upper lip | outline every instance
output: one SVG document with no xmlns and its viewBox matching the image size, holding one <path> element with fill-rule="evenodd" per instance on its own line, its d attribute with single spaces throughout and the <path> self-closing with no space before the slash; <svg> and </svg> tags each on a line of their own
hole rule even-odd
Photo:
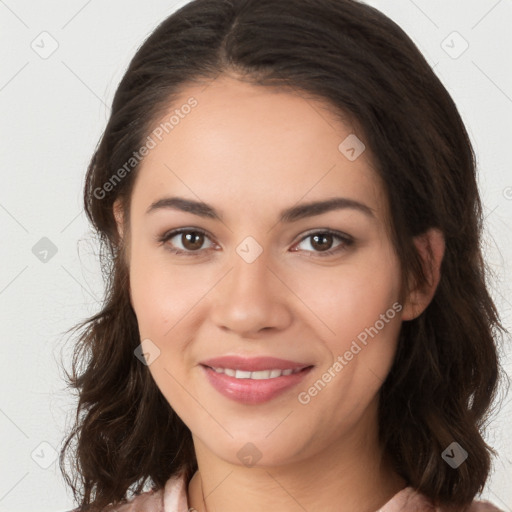
<svg viewBox="0 0 512 512">
<path fill-rule="evenodd" d="M 245 371 L 256 371 L 276 369 L 284 370 L 289 369 L 302 369 L 313 365 L 304 363 L 288 360 L 267 356 L 263 357 L 256 357 L 250 358 L 233 355 L 213 358 L 201 362 L 200 364 L 213 368 L 226 368 Z"/>
</svg>

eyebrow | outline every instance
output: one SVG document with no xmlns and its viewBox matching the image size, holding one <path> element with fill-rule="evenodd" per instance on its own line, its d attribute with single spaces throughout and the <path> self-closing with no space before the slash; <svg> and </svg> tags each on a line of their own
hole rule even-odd
<svg viewBox="0 0 512 512">
<path fill-rule="evenodd" d="M 374 218 L 374 210 L 361 202 L 352 199 L 340 197 L 300 204 L 281 211 L 279 218 L 280 222 L 289 223 L 297 221 L 301 219 L 326 213 L 331 211 L 343 209 L 351 209 L 362 213 L 370 217 Z M 172 209 L 194 214 L 201 217 L 223 221 L 223 215 L 209 204 L 199 201 L 177 197 L 164 197 L 152 203 L 147 209 L 146 214 L 162 209 Z"/>
</svg>

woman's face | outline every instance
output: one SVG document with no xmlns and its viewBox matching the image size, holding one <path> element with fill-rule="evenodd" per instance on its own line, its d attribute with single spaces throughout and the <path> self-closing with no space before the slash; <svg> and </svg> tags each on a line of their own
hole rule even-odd
<svg viewBox="0 0 512 512">
<path fill-rule="evenodd" d="M 156 124 L 135 184 L 131 201 L 129 251 L 131 295 L 150 372 L 164 396 L 191 431 L 197 444 L 228 463 L 270 465 L 293 463 L 335 446 L 341 449 L 377 427 L 377 394 L 392 364 L 401 322 L 399 263 L 386 230 L 388 211 L 382 187 L 371 167 L 370 154 L 325 104 L 295 94 L 246 84 L 224 75 L 207 86 L 188 87 L 161 121 L 165 123 L 177 108 L 172 127 Z M 186 233 L 172 234 L 162 243 L 163 236 L 177 229 L 187 229 Z M 329 207 L 310 205 L 335 200 Z M 182 108 L 192 96 L 193 108 Z M 271 370 L 302 370 L 298 374 Z M 230 356 L 241 358 L 209 361 Z"/>
</svg>

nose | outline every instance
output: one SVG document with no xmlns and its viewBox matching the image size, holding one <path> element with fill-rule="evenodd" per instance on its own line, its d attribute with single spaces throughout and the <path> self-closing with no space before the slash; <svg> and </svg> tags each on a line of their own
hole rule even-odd
<svg viewBox="0 0 512 512">
<path fill-rule="evenodd" d="M 290 305 L 293 294 L 285 283 L 285 279 L 270 267 L 264 251 L 252 264 L 247 262 L 234 253 L 232 270 L 228 274 L 215 288 L 211 298 L 211 318 L 217 327 L 225 331 L 230 331 L 241 337 L 248 338 L 259 336 L 260 331 L 265 329 L 284 330 L 292 321 L 292 317 Z"/>
</svg>

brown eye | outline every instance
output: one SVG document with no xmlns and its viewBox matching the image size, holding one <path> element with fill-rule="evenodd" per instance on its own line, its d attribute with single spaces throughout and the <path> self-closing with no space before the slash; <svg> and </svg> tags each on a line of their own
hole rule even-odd
<svg viewBox="0 0 512 512">
<path fill-rule="evenodd" d="M 320 256 L 329 256 L 347 249 L 350 246 L 354 243 L 354 240 L 349 236 L 342 233 L 332 232 L 329 229 L 324 231 L 317 231 L 306 236 L 301 240 L 297 246 L 304 245 L 309 239 L 309 247 L 298 249 Z M 337 244 L 335 244 L 335 240 L 339 240 Z"/>
<path fill-rule="evenodd" d="M 213 247 L 213 243 L 210 242 L 210 247 L 203 248 L 206 240 L 210 240 L 209 236 L 205 233 L 197 229 L 179 229 L 165 233 L 157 239 L 163 244 L 165 248 L 173 253 L 188 256 L 196 256 Z"/>
</svg>

